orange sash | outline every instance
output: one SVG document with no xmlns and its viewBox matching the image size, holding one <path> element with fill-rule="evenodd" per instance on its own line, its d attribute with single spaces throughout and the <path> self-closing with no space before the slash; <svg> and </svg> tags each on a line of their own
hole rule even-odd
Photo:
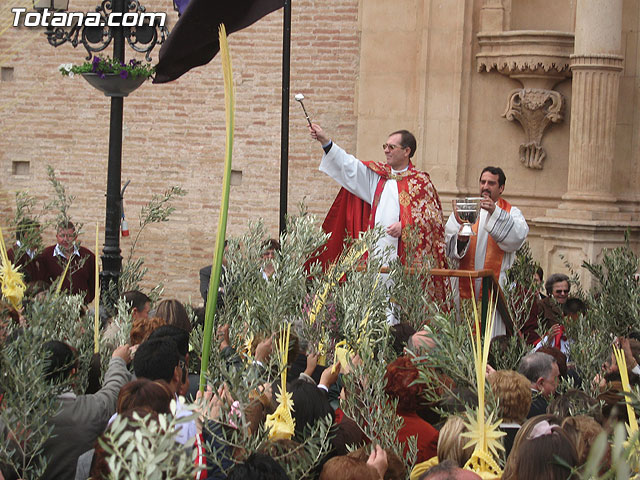
<svg viewBox="0 0 640 480">
<path fill-rule="evenodd" d="M 492 237 L 488 234 L 486 252 L 485 256 L 484 269 L 490 269 L 494 272 L 495 276 L 499 279 L 504 253 Z M 471 227 L 476 235 L 470 237 L 468 250 L 465 255 L 460 261 L 459 269 L 464 270 L 476 270 L 475 265 L 476 244 L 480 218 L 479 216 L 477 222 Z M 471 298 L 470 280 L 467 278 L 460 278 L 459 283 L 460 298 Z M 501 197 L 495 205 L 509 213 L 512 205 Z M 476 297 L 480 292 L 476 288 Z"/>
</svg>

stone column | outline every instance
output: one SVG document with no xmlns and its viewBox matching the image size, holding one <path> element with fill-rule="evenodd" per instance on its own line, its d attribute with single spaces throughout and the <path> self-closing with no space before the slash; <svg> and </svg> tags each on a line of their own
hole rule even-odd
<svg viewBox="0 0 640 480">
<path fill-rule="evenodd" d="M 529 239 L 546 272 L 566 272 L 565 262 L 569 262 L 580 273 L 583 286 L 588 289 L 593 278 L 579 267 L 583 261 L 599 262 L 604 248 L 614 248 L 623 244 L 625 232 L 631 230 L 630 241 L 633 249 L 638 252 L 640 223 L 631 212 L 621 210 L 612 183 L 613 178 L 619 82 L 624 64 L 621 49 L 623 0 L 577 0 L 574 54 L 569 59 L 572 73 L 572 91 L 567 191 L 558 207 L 547 210 L 545 216 L 532 219 Z"/>
<path fill-rule="evenodd" d="M 615 149 L 615 137 L 619 83 L 623 65 L 623 58 L 620 54 L 622 25 L 622 0 L 578 0 L 576 14 L 575 53 L 571 57 L 571 69 L 573 74 L 570 137 L 570 146 L 567 193 L 563 197 L 564 201 L 560 208 L 578 209 L 616 211 L 615 203 L 616 199 L 611 190 L 611 179 Z M 587 207 L 583 202 L 589 202 Z"/>
</svg>

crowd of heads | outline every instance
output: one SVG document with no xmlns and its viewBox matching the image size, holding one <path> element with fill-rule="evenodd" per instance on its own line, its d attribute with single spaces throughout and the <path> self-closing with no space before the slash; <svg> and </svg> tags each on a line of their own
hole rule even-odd
<svg viewBox="0 0 640 480">
<path fill-rule="evenodd" d="M 316 355 L 293 333 L 289 342 L 286 393 L 271 370 L 281 332 L 275 331 L 241 345 L 230 345 L 228 325 L 220 327 L 215 342 L 233 372 L 263 374 L 271 380 L 252 390 L 249 403 L 241 405 L 229 385 L 199 393 L 198 363 L 190 344 L 200 327 L 197 317 L 177 299 L 154 300 L 136 289 L 122 294 L 130 318 L 129 345 L 114 348 L 110 364 L 102 367 L 103 384 L 86 395 L 60 397 L 72 402 L 64 415 L 78 423 L 72 427 L 96 429 L 84 465 L 85 478 L 108 478 L 110 474 L 108 441 L 115 421 L 126 420 L 128 432 L 157 421 L 162 416 L 181 418 L 196 408 L 195 419 L 178 424 L 176 440 L 192 451 L 206 466 L 197 478 L 289 479 L 286 467 L 306 456 L 303 446 L 318 422 L 327 421 L 332 425 L 326 442 L 330 443 L 307 478 L 338 480 L 359 479 L 465 479 L 480 478 L 469 469 L 475 446 L 467 440 L 474 434 L 467 413 L 479 400 L 473 389 L 456 385 L 444 367 L 433 364 L 431 354 L 441 348 L 434 332 L 401 323 L 389 329 L 389 340 L 396 357 L 385 366 L 382 392 L 400 420 L 396 448 L 380 448 L 375 438 L 366 438 L 363 426 L 344 414 L 339 398 L 350 395 L 338 366 L 319 366 Z M 556 272 L 543 281 L 544 271 L 536 269 L 537 301 L 543 316 L 550 307 L 556 316 L 546 324 L 551 330 L 530 345 L 513 370 L 489 368 L 487 374 L 488 392 L 502 431 L 504 451 L 495 460 L 504 466 L 502 479 L 566 479 L 580 471 L 599 435 L 610 434 L 617 420 L 628 420 L 623 398 L 620 373 L 614 354 L 603 366 L 601 378 L 584 378 L 561 347 L 548 340 L 563 333 L 554 322 L 563 321 L 585 308 L 571 309 L 571 278 Z M 278 408 L 277 395 L 288 394 L 296 407 L 291 411 L 295 427 L 291 438 L 268 441 L 252 452 L 219 443 L 216 429 L 237 429 L 244 418 L 252 436 L 264 430 L 265 419 Z M 42 357 L 47 359 L 43 380 L 52 385 L 67 385 L 80 370 L 79 353 L 66 342 L 54 339 L 42 344 Z M 615 341 L 625 351 L 630 382 L 639 385 L 640 340 L 620 338 Z M 261 279 L 268 282 L 276 272 L 279 242 L 273 238 L 260 244 L 262 262 Z M 489 194 L 504 187 L 506 180 L 503 170 L 489 166 L 480 175 L 496 182 L 485 185 Z M 71 222 L 59 226 L 57 236 L 60 246 L 71 248 L 75 239 L 75 226 Z M 493 338 L 489 364 L 511 347 L 509 337 Z M 415 149 L 415 138 L 398 130 L 399 148 L 409 149 L 409 158 Z M 73 417 L 88 404 L 101 413 L 90 419 Z M 600 394 L 594 398 L 579 387 L 588 381 L 600 385 Z M 61 425 L 55 422 L 50 443 L 73 441 L 59 435 Z M 408 458 L 409 446 L 415 440 L 418 453 L 414 463 Z M 211 452 L 223 452 L 224 461 L 211 462 Z M 117 325 L 112 321 L 103 326 L 105 335 Z M 558 389 L 562 382 L 573 382 L 575 388 Z M 204 454 L 198 442 L 215 447 Z M 611 456 L 608 451 L 601 466 L 605 471 Z M 83 460 L 77 456 L 78 473 Z M 1 472 L 11 479 L 11 470 Z M 49 458 L 53 465 L 60 459 Z"/>
</svg>

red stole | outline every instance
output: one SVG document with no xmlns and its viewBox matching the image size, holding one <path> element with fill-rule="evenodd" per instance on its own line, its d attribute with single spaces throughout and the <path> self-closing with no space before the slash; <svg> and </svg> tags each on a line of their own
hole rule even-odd
<svg viewBox="0 0 640 480">
<path fill-rule="evenodd" d="M 485 256 L 484 269 L 491 269 L 494 273 L 497 279 L 499 279 L 504 253 L 492 237 L 488 234 L 486 252 Z M 478 219 L 472 227 L 473 232 L 477 234 L 469 239 L 469 246 L 466 254 L 460 261 L 459 269 L 464 270 L 476 270 L 475 265 L 475 259 L 477 238 L 480 215 Z M 468 278 L 460 278 L 459 285 L 460 298 L 471 298 L 471 293 L 470 282 Z M 501 197 L 496 203 L 496 206 L 509 213 L 512 205 Z M 477 296 L 480 292 L 475 292 Z"/>
</svg>

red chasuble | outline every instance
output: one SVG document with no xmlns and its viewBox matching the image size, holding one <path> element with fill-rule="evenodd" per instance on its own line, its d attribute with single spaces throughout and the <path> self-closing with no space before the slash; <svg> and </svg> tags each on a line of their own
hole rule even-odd
<svg viewBox="0 0 640 480">
<path fill-rule="evenodd" d="M 393 174 L 389 165 L 376 162 L 362 162 L 381 177 L 376 189 L 372 206 L 342 188 L 339 192 L 322 226 L 324 231 L 331 234 L 326 251 L 318 258 L 324 267 L 336 260 L 342 251 L 345 238 L 357 238 L 359 233 L 373 227 L 375 223 L 375 215 L 384 186 L 389 178 L 397 181 L 400 210 L 400 219 L 403 231 L 398 243 L 398 255 L 403 263 L 409 265 L 419 262 L 426 256 L 433 258 L 435 268 L 447 268 L 444 239 L 444 223 L 441 205 L 437 192 L 427 173 L 419 171 L 410 163 L 406 171 L 397 174 Z M 417 225 L 417 258 L 407 259 L 405 244 L 408 231 L 404 228 L 410 225 Z M 444 277 L 432 277 L 434 288 L 431 296 L 444 302 L 448 288 L 448 280 Z"/>
</svg>

